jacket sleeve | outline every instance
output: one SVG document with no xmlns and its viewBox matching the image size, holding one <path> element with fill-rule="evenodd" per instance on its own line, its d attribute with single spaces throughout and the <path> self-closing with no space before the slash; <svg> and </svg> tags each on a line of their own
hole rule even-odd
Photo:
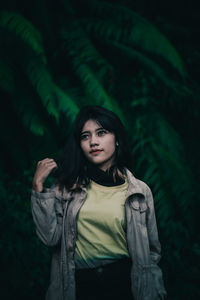
<svg viewBox="0 0 200 300">
<path fill-rule="evenodd" d="M 159 241 L 158 234 L 156 219 L 155 215 L 154 204 L 152 193 L 149 187 L 148 186 L 147 197 L 148 210 L 147 213 L 147 229 L 149 241 L 150 252 L 151 262 L 152 262 L 151 271 L 156 289 L 159 296 L 159 299 L 166 299 L 166 291 L 164 286 L 162 272 L 158 264 L 161 258 L 161 246 Z"/>
<path fill-rule="evenodd" d="M 63 211 L 61 199 L 56 195 L 56 191 L 55 186 L 51 188 L 45 188 L 43 192 L 37 192 L 34 190 L 32 190 L 31 201 L 31 207 L 33 218 L 36 228 L 36 232 L 39 238 L 45 245 L 50 246 L 54 246 L 58 244 L 60 240 L 62 231 L 62 225 Z"/>
</svg>

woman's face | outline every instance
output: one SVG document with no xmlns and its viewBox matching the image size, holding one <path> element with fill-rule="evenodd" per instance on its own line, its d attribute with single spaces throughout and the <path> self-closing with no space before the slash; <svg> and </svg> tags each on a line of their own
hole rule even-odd
<svg viewBox="0 0 200 300">
<path fill-rule="evenodd" d="M 115 156 L 115 137 L 114 133 L 112 133 L 106 130 L 102 127 L 94 120 L 88 120 L 84 125 L 82 129 L 80 141 L 80 145 L 83 151 L 83 152 L 88 160 L 96 165 L 101 169 L 105 171 L 111 166 L 114 160 Z"/>
</svg>

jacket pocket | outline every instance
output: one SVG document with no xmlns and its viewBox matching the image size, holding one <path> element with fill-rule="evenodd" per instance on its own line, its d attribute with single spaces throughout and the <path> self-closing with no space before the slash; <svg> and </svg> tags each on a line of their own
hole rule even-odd
<svg viewBox="0 0 200 300">
<path fill-rule="evenodd" d="M 143 197 L 139 198 L 141 197 L 137 197 L 133 199 L 132 199 L 131 203 L 131 207 L 135 210 L 139 211 L 141 213 L 145 212 L 146 210 L 147 212 L 147 204 L 144 198 Z"/>
<path fill-rule="evenodd" d="M 148 208 L 146 201 L 142 197 L 141 199 L 136 198 L 135 200 L 134 198 L 131 204 L 131 207 L 135 212 L 137 216 L 137 222 L 141 224 L 143 228 L 145 227 L 146 229 L 146 215 Z"/>
</svg>

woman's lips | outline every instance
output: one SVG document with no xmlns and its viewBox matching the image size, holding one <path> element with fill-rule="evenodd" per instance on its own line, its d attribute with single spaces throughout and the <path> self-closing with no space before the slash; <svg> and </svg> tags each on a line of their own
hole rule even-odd
<svg viewBox="0 0 200 300">
<path fill-rule="evenodd" d="M 91 152 L 91 155 L 95 155 L 100 153 L 102 150 L 97 150 L 99 151 L 95 151 Z"/>
</svg>

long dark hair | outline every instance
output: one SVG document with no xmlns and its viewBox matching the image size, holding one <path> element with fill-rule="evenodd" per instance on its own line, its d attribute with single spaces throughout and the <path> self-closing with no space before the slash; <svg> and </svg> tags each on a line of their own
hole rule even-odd
<svg viewBox="0 0 200 300">
<path fill-rule="evenodd" d="M 128 142 L 128 138 L 124 127 L 122 123 L 117 115 L 111 111 L 100 106 L 84 106 L 79 112 L 75 120 L 72 131 L 71 135 L 64 149 L 63 154 L 60 160 L 58 160 L 58 168 L 55 174 L 55 181 L 61 189 L 64 188 L 71 189 L 75 188 L 76 189 L 80 188 L 80 185 L 88 185 L 90 180 L 87 173 L 87 166 L 88 162 L 80 146 L 80 138 L 82 129 L 85 123 L 90 119 L 94 120 L 105 129 L 115 134 L 115 139 L 118 143 L 118 147 L 116 147 L 116 157 L 114 166 L 113 171 L 116 175 L 116 170 L 120 176 L 124 173 L 125 167 L 131 170 L 132 168 L 132 158 L 130 146 Z"/>
</svg>

